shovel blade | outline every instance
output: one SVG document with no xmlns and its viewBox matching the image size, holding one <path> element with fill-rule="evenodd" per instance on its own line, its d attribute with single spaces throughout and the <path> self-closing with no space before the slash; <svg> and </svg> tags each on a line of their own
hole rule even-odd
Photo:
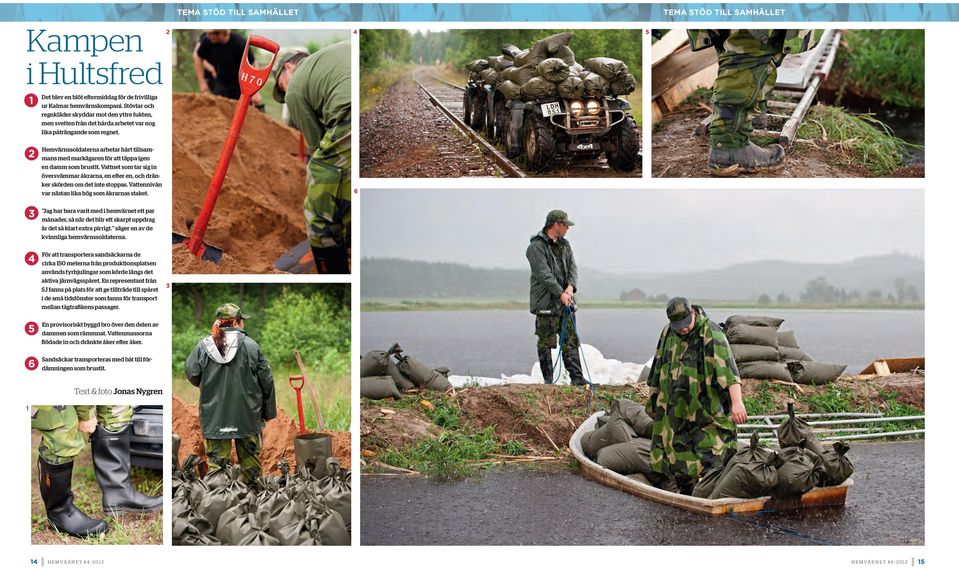
<svg viewBox="0 0 959 568">
<path fill-rule="evenodd" d="M 200 245 L 199 249 L 195 255 L 202 260 L 214 263 L 214 264 L 219 265 L 221 261 L 223 253 L 223 250 L 204 242 Z M 172 233 L 172 241 L 173 245 L 189 242 L 189 237 L 176 233 Z"/>
</svg>

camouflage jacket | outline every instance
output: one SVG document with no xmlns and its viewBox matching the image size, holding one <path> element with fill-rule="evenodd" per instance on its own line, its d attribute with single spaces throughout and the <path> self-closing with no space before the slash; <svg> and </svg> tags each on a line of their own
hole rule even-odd
<svg viewBox="0 0 959 568">
<path fill-rule="evenodd" d="M 780 49 L 783 54 L 792 54 L 804 52 L 815 46 L 814 30 L 810 29 L 776 30 L 762 29 L 749 29 L 748 32 L 762 44 L 783 45 Z M 729 35 L 741 30 L 736 29 L 720 30 L 698 30 L 692 29 L 687 31 L 692 51 L 698 51 L 712 46 L 721 45 Z"/>
<path fill-rule="evenodd" d="M 542 231 L 532 236 L 526 254 L 531 269 L 530 284 L 530 312 L 539 315 L 546 314 L 559 315 L 563 312 L 559 297 L 568 285 L 572 285 L 575 292 L 577 285 L 578 272 L 571 247 L 566 238 L 560 237 L 554 242 Z"/>
<path fill-rule="evenodd" d="M 316 151 L 327 132 L 340 124 L 349 122 L 351 114 L 351 67 L 349 42 L 339 42 L 319 50 L 301 61 L 296 68 L 288 84 L 285 99 L 290 115 L 290 124 L 304 134 L 309 155 Z M 348 145 L 350 138 L 344 135 L 339 143 Z"/>
<path fill-rule="evenodd" d="M 668 474 L 667 462 L 674 465 L 681 461 L 698 462 L 697 456 L 707 451 L 719 455 L 728 447 L 735 448 L 735 426 L 729 414 L 731 400 L 728 390 L 731 385 L 742 383 L 727 339 L 719 326 L 710 320 L 701 307 L 693 305 L 697 319 L 693 330 L 686 336 L 679 335 L 667 325 L 661 333 L 647 383 L 651 389 L 645 410 L 654 420 L 652 440 L 651 463 L 653 471 Z"/>
</svg>

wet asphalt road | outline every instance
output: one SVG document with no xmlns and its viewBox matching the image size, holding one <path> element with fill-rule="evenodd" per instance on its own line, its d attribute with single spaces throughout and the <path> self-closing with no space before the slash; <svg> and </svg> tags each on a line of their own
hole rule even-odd
<svg viewBox="0 0 959 568">
<path fill-rule="evenodd" d="M 419 545 L 752 545 L 918 545 L 924 543 L 924 441 L 907 442 L 855 444 L 851 451 L 855 485 L 849 490 L 846 506 L 789 512 L 768 512 L 745 516 L 713 517 L 651 502 L 587 480 L 571 470 L 516 467 L 493 468 L 477 478 L 456 482 L 434 482 L 427 479 L 361 478 L 362 544 Z"/>
</svg>

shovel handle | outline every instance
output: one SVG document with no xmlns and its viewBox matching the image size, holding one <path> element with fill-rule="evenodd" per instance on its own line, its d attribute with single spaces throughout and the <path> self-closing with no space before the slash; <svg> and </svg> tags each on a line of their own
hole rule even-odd
<svg viewBox="0 0 959 568">
<path fill-rule="evenodd" d="M 235 147 L 253 95 L 261 89 L 268 77 L 280 47 L 276 42 L 260 36 L 251 35 L 247 40 L 238 75 L 241 91 L 240 97 L 212 179 L 206 194 L 198 216 L 186 245 L 192 254 L 201 258 L 205 249 L 204 236 L 230 164 Z M 248 63 L 248 52 L 251 45 L 273 53 L 269 65 L 257 69 Z"/>
<path fill-rule="evenodd" d="M 289 376 L 289 380 L 291 387 L 298 391 L 303 388 L 304 380 L 304 376 Z"/>
</svg>

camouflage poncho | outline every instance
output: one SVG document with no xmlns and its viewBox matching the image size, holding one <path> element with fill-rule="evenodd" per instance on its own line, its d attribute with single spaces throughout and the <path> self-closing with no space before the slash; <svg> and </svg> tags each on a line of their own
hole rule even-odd
<svg viewBox="0 0 959 568">
<path fill-rule="evenodd" d="M 666 325 L 660 337 L 648 381 L 650 396 L 645 409 L 654 420 L 650 463 L 653 472 L 694 482 L 705 468 L 721 465 L 722 457 L 727 448 L 736 449 L 736 428 L 729 414 L 731 403 L 728 387 L 741 382 L 727 339 L 718 325 L 710 321 L 700 306 L 692 306 L 696 313 L 695 328 L 686 336 L 681 336 Z"/>
</svg>

